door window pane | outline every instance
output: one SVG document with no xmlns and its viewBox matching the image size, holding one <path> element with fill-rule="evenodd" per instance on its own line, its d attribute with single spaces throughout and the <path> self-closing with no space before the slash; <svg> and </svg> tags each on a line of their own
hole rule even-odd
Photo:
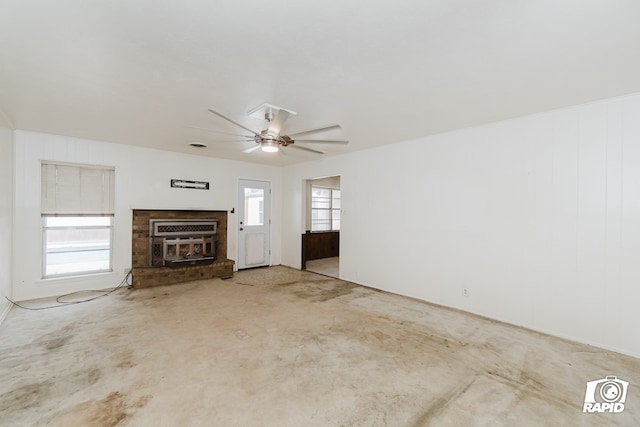
<svg viewBox="0 0 640 427">
<path fill-rule="evenodd" d="M 250 226 L 254 225 L 259 226 L 264 225 L 264 189 L 245 188 L 244 213 L 244 225 Z"/>
</svg>

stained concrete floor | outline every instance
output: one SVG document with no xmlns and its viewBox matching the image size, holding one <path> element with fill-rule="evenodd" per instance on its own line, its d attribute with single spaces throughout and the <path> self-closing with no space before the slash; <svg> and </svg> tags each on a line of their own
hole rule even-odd
<svg viewBox="0 0 640 427">
<path fill-rule="evenodd" d="M 0 424 L 4 426 L 40 425 L 69 426 L 411 426 L 640 425 L 640 360 L 552 337 L 318 275 L 280 267 L 244 271 L 225 281 L 217 279 L 134 291 L 123 289 L 96 301 L 45 311 L 25 311 L 14 307 L 0 329 Z M 612 374 L 631 382 L 625 411 L 618 414 L 582 414 L 585 382 Z"/>
<path fill-rule="evenodd" d="M 321 259 L 306 261 L 306 270 L 312 272 L 335 278 L 339 278 L 339 257 L 330 257 Z"/>
</svg>

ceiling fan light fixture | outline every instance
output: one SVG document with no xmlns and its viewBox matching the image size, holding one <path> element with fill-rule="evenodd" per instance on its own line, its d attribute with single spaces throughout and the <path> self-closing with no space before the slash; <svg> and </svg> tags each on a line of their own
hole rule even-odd
<svg viewBox="0 0 640 427">
<path fill-rule="evenodd" d="M 268 141 L 260 143 L 262 152 L 270 152 L 268 153 L 278 152 L 279 148 L 277 143 L 276 143 Z"/>
</svg>

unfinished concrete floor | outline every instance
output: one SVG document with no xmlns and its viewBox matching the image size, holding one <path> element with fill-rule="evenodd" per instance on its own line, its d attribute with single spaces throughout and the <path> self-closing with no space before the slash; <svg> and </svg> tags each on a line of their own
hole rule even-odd
<svg viewBox="0 0 640 427">
<path fill-rule="evenodd" d="M 335 278 L 339 278 L 339 257 L 330 257 L 321 259 L 306 261 L 306 270 L 312 272 Z"/>
<path fill-rule="evenodd" d="M 70 426 L 408 426 L 640 425 L 640 360 L 543 335 L 311 273 L 276 267 L 238 272 L 232 280 L 212 280 L 132 291 L 123 289 L 96 301 L 51 310 L 29 311 L 14 308 L 0 328 L 0 424 L 8 426 L 35 425 Z M 586 381 L 612 374 L 631 382 L 625 411 L 618 414 L 582 414 Z"/>
</svg>

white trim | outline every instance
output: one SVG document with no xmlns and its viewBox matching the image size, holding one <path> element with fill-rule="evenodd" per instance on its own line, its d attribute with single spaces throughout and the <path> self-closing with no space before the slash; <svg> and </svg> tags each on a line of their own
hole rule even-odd
<svg viewBox="0 0 640 427">
<path fill-rule="evenodd" d="M 16 131 L 14 123 L 11 121 L 5 112 L 1 107 L 0 110 L 0 117 L 2 117 L 7 125 L 9 126 L 12 131 Z M 1 324 L 1 320 L 0 318 L 0 322 Z"/>
<path fill-rule="evenodd" d="M 242 181 L 251 181 L 260 182 L 268 184 L 269 194 L 269 223 L 267 224 L 269 237 L 268 250 L 268 261 L 267 266 L 273 266 L 272 261 L 273 246 L 272 225 L 273 199 L 272 188 L 272 180 L 268 179 L 254 178 L 238 177 L 237 180 L 236 195 L 237 205 L 235 209 L 236 219 L 235 223 L 236 249 L 236 259 L 234 265 L 234 271 L 239 271 L 240 259 L 240 211 L 239 204 L 244 204 L 244 200 L 240 195 L 240 190 Z M 227 235 L 229 235 L 229 219 L 231 211 L 228 211 L 227 224 Z"/>
<path fill-rule="evenodd" d="M 100 169 L 116 171 L 116 167 L 112 165 L 97 164 L 87 163 L 79 163 L 60 161 L 54 160 L 40 159 L 41 165 L 66 166 L 75 167 L 83 167 L 85 168 Z"/>
<path fill-rule="evenodd" d="M 8 315 L 10 311 L 14 304 L 9 301 L 5 299 L 6 303 L 7 303 L 3 311 L 1 312 L 0 313 L 0 325 L 1 325 Z"/>
</svg>

